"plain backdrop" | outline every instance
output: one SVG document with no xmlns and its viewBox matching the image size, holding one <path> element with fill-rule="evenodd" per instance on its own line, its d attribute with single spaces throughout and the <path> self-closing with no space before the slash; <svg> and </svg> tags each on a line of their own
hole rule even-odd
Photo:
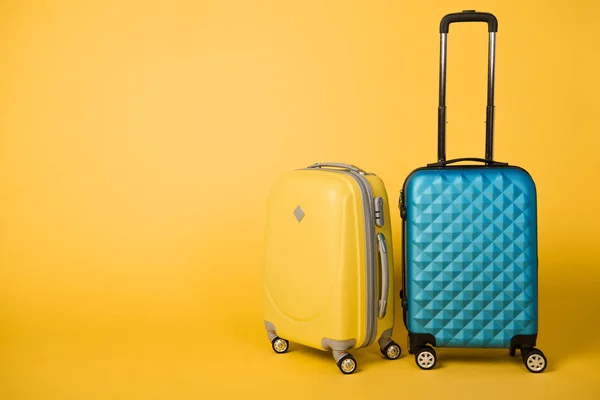
<svg viewBox="0 0 600 400">
<path fill-rule="evenodd" d="M 395 1 L 381 0 L 229 1 L 5 1 L 0 6 L 0 399 L 191 399 L 242 396 L 318 398 L 349 397 L 437 398 L 598 397 L 600 248 L 598 243 L 600 143 L 597 21 L 600 5 L 597 1 Z M 355 375 L 342 376 L 330 354 L 293 345 L 288 355 L 274 355 L 264 330 L 261 307 L 265 204 L 272 183 L 281 173 L 320 161 L 349 162 L 382 176 L 390 196 L 398 285 L 400 281 L 400 218 L 396 203 L 404 178 L 414 169 L 436 160 L 439 41 L 439 21 L 445 14 L 466 9 L 492 12 L 498 17 L 495 158 L 527 169 L 537 183 L 539 216 L 540 346 L 550 363 L 543 375 L 527 373 L 519 357 L 510 358 L 504 350 L 438 350 L 439 366 L 435 371 L 420 371 L 406 351 L 406 334 L 397 304 L 395 337 L 405 354 L 397 361 L 383 360 L 376 346 L 354 352 L 360 367 Z M 448 55 L 448 157 L 483 157 L 488 33 L 484 24 L 461 24 L 450 28 Z"/>
</svg>

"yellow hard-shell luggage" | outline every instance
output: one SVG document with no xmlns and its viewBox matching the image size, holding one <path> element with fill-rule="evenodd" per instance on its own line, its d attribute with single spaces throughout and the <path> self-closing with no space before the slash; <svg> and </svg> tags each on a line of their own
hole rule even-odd
<svg viewBox="0 0 600 400">
<path fill-rule="evenodd" d="M 394 275 L 391 226 L 387 192 L 381 179 L 354 166 L 337 163 L 318 163 L 305 168 L 284 173 L 274 184 L 267 203 L 267 215 L 263 307 L 266 331 L 275 353 L 285 353 L 292 342 L 327 351 L 331 349 L 339 369 L 346 374 L 353 373 L 357 367 L 356 359 L 347 351 L 368 346 L 377 340 L 383 355 L 390 359 L 398 359 L 402 349 L 391 339 L 394 322 Z"/>
</svg>

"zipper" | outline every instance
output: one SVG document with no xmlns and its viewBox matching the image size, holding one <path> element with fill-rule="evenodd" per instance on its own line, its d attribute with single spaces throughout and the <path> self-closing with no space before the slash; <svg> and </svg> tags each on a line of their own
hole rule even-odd
<svg viewBox="0 0 600 400">
<path fill-rule="evenodd" d="M 374 210 L 373 197 L 370 184 L 363 173 L 357 172 L 350 170 L 340 170 L 320 168 L 319 171 L 325 171 L 339 173 L 352 176 L 355 180 L 360 188 L 363 202 L 363 212 L 365 216 L 366 268 L 366 286 L 367 290 L 366 299 L 366 310 L 367 316 L 365 340 L 362 345 L 357 347 L 366 347 L 370 345 L 375 341 L 377 333 L 377 315 L 376 317 L 377 292 L 376 288 L 377 250 L 375 244 L 375 214 Z M 314 170 L 312 169 L 306 168 L 306 170 Z"/>
<path fill-rule="evenodd" d="M 373 196 L 370 184 L 363 174 L 350 171 L 349 173 L 354 176 L 358 183 L 363 197 L 363 201 L 365 218 L 365 230 L 367 254 L 367 280 L 366 284 L 367 288 L 367 330 L 366 339 L 361 347 L 366 347 L 370 345 L 375 341 L 377 333 L 377 315 L 376 311 L 377 303 L 376 282 L 377 258 L 375 242 L 375 214 L 373 200 Z"/>
<path fill-rule="evenodd" d="M 403 221 L 406 219 L 406 209 L 404 205 L 403 192 L 403 190 L 401 190 L 400 193 L 398 206 L 400 211 L 400 215 Z"/>
</svg>

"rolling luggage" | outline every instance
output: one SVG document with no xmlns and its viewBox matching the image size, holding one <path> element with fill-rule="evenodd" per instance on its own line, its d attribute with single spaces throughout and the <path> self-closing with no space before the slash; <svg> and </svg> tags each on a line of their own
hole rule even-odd
<svg viewBox="0 0 600 400">
<path fill-rule="evenodd" d="M 268 338 L 275 353 L 286 353 L 290 341 L 325 351 L 331 350 L 341 373 L 352 374 L 357 368 L 357 361 L 348 351 L 372 345 L 377 339 L 382 355 L 389 359 L 398 359 L 402 349 L 391 339 L 394 322 L 394 278 L 391 226 L 387 192 L 381 179 L 354 166 L 336 163 L 317 163 L 303 169 L 293 170 L 282 175 L 273 185 L 267 203 L 266 239 L 263 296 L 264 320 Z"/>
<path fill-rule="evenodd" d="M 434 348 L 508 348 L 511 356 L 519 349 L 524 363 L 529 371 L 539 373 L 546 369 L 547 361 L 543 353 L 535 348 L 538 330 L 538 260 L 536 188 L 531 176 L 522 168 L 493 160 L 495 42 L 498 23 L 493 14 L 471 11 L 446 15 L 440 22 L 441 44 L 438 125 L 438 162 L 414 170 L 405 180 L 399 201 L 403 239 L 403 287 L 401 293 L 404 323 L 409 333 L 409 353 L 414 354 L 417 365 L 424 370 L 435 367 L 437 356 Z M 449 25 L 458 22 L 487 22 L 489 35 L 485 158 L 462 158 L 447 161 L 445 151 L 446 127 L 446 54 Z"/>
</svg>

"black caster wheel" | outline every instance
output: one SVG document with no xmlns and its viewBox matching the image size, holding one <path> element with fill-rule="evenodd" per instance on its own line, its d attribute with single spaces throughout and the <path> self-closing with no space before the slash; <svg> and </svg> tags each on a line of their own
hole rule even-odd
<svg viewBox="0 0 600 400">
<path fill-rule="evenodd" d="M 273 339 L 272 343 L 272 347 L 274 351 L 278 354 L 281 354 L 286 353 L 289 347 L 289 343 L 287 340 L 277 337 Z"/>
<path fill-rule="evenodd" d="M 547 360 L 545 356 L 541 350 L 534 348 L 527 352 L 523 357 L 523 361 L 526 367 L 530 372 L 535 373 L 540 373 L 546 369 L 547 364 Z"/>
<path fill-rule="evenodd" d="M 516 348 L 511 347 L 509 350 L 509 354 L 511 357 L 516 355 Z"/>
<path fill-rule="evenodd" d="M 357 367 L 357 363 L 353 356 L 351 354 L 347 354 L 338 361 L 337 364 L 340 370 L 343 374 L 350 374 L 354 373 Z"/>
<path fill-rule="evenodd" d="M 430 346 L 426 346 L 419 349 L 415 354 L 415 362 L 421 369 L 425 370 L 429 370 L 433 369 L 436 363 L 437 359 L 436 353 L 434 349 Z"/>
<path fill-rule="evenodd" d="M 391 360 L 394 360 L 399 358 L 401 354 L 401 350 L 400 346 L 396 343 L 392 341 L 387 345 L 386 344 L 385 348 L 381 349 L 380 350 L 383 356 Z"/>
<path fill-rule="evenodd" d="M 407 350 L 409 354 L 415 354 L 412 352 L 412 348 L 410 342 L 410 335 L 407 335 Z"/>
</svg>

